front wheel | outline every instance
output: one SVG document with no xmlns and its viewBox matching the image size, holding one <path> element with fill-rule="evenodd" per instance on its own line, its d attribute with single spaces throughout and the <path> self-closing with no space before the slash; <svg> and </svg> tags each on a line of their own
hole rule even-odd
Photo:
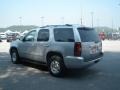
<svg viewBox="0 0 120 90">
<path fill-rule="evenodd" d="M 16 49 L 12 49 L 11 52 L 11 59 L 12 63 L 16 64 L 20 63 L 19 58 L 19 57 L 18 53 Z"/>
<path fill-rule="evenodd" d="M 63 76 L 65 72 L 65 67 L 62 57 L 61 57 L 58 55 L 54 55 L 50 57 L 48 61 L 48 65 L 49 71 L 51 75 L 59 77 L 59 76 Z"/>
</svg>

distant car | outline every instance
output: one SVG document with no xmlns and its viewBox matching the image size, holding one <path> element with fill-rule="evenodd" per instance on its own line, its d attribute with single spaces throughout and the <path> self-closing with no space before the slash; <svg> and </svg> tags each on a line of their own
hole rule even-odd
<svg viewBox="0 0 120 90">
<path fill-rule="evenodd" d="M 51 26 L 40 27 L 42 28 L 35 29 L 31 31 L 22 38 L 19 40 L 13 41 L 11 44 L 10 49 L 11 61 L 15 64 L 20 63 L 20 60 L 26 60 L 30 62 L 39 62 L 48 66 L 49 72 L 54 76 L 59 76 L 63 75 L 67 67 L 68 68 L 77 68 L 82 66 L 91 64 L 92 63 L 96 63 L 100 61 L 103 55 L 102 50 L 102 43 L 98 35 L 93 28 L 84 27 L 71 25 L 49 25 Z M 20 59 L 22 58 L 28 58 L 26 59 Z"/>
<path fill-rule="evenodd" d="M 6 39 L 6 34 L 4 33 L 0 33 L 1 39 Z"/>
<path fill-rule="evenodd" d="M 2 42 L 1 35 L 0 37 L 0 42 Z"/>
<path fill-rule="evenodd" d="M 106 33 L 102 32 L 98 34 L 100 35 L 99 36 L 101 40 L 105 40 L 105 34 Z"/>
<path fill-rule="evenodd" d="M 19 34 L 17 33 L 10 33 L 5 36 L 7 36 L 6 40 L 7 42 L 11 42 L 17 39 Z"/>
</svg>

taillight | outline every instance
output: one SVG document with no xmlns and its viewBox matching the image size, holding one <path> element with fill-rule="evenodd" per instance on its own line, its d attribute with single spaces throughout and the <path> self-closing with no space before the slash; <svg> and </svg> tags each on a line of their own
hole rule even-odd
<svg viewBox="0 0 120 90">
<path fill-rule="evenodd" d="M 81 56 L 81 50 L 82 52 L 81 43 L 79 42 L 75 42 L 74 49 L 74 56 Z"/>
</svg>

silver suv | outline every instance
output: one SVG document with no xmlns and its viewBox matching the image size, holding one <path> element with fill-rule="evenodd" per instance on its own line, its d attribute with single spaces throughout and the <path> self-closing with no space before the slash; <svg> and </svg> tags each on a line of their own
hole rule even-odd
<svg viewBox="0 0 120 90">
<path fill-rule="evenodd" d="M 54 76 L 59 76 L 63 75 L 67 67 L 68 68 L 77 68 L 87 64 L 94 63 L 99 61 L 103 55 L 102 50 L 102 43 L 98 35 L 93 28 L 83 27 L 82 27 L 78 25 L 48 25 L 50 26 L 46 26 L 30 31 L 29 33 L 19 40 L 13 41 L 11 44 L 10 50 L 11 60 L 14 64 L 20 63 L 21 58 L 27 58 L 24 60 L 35 62 L 40 62 L 47 65 L 50 73 Z"/>
</svg>

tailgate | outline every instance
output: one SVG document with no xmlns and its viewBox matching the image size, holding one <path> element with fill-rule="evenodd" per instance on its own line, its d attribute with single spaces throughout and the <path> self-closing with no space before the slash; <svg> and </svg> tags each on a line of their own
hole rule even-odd
<svg viewBox="0 0 120 90">
<path fill-rule="evenodd" d="M 94 29 L 92 28 L 78 28 L 78 31 L 80 36 L 82 47 L 82 51 L 81 56 L 84 57 L 85 61 L 93 60 L 99 58 L 101 56 L 102 48 L 102 43 L 98 35 Z"/>
<path fill-rule="evenodd" d="M 81 56 L 84 57 L 85 61 L 88 61 L 93 60 L 99 58 L 101 56 L 102 48 L 102 43 L 100 42 L 94 43 L 96 42 L 83 42 L 82 45 L 82 52 Z"/>
</svg>

